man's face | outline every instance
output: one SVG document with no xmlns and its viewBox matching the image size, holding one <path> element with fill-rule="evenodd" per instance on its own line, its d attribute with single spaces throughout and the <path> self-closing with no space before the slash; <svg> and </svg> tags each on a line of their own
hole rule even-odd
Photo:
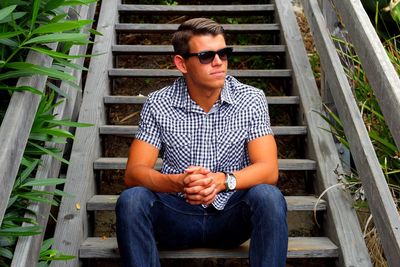
<svg viewBox="0 0 400 267">
<path fill-rule="evenodd" d="M 202 64 L 197 56 L 192 56 L 186 59 L 185 62 L 187 72 L 185 76 L 189 86 L 193 86 L 202 89 L 219 89 L 223 87 L 227 71 L 228 60 L 221 60 L 219 56 L 215 55 L 214 59 L 209 64 Z M 226 44 L 223 35 L 195 35 L 189 41 L 189 53 L 196 53 L 206 51 L 217 51 L 226 47 Z"/>
</svg>

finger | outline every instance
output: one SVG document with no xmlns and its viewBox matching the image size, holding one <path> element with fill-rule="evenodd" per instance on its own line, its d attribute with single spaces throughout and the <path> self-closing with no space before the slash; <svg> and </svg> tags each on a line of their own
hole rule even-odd
<svg viewBox="0 0 400 267">
<path fill-rule="evenodd" d="M 205 177 L 207 178 L 200 179 L 193 181 L 186 185 L 189 187 L 196 186 L 204 186 L 208 187 L 213 184 L 214 184 L 214 178 L 212 177 Z"/>
<path fill-rule="evenodd" d="M 189 185 L 189 184 L 206 178 L 207 177 L 202 174 L 190 174 L 186 176 L 183 181 L 185 185 Z M 200 184 L 202 184 L 201 182 Z"/>
<path fill-rule="evenodd" d="M 203 189 L 204 191 L 204 187 L 202 186 L 196 186 L 192 187 L 186 187 L 184 188 L 184 192 L 187 194 L 199 194 Z"/>
<path fill-rule="evenodd" d="M 214 184 L 209 187 L 201 190 L 197 193 L 205 197 L 209 196 L 211 194 L 215 191 L 216 187 Z"/>
</svg>

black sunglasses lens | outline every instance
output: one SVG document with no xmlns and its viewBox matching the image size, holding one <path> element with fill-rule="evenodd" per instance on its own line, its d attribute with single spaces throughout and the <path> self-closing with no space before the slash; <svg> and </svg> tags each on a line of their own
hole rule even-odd
<svg viewBox="0 0 400 267">
<path fill-rule="evenodd" d="M 219 58 L 224 61 L 228 59 L 228 58 L 232 52 L 232 48 L 231 47 L 227 47 L 217 51 L 206 51 L 198 53 L 198 57 L 200 61 L 200 63 L 204 64 L 208 64 L 212 62 L 214 59 L 216 54 L 218 54 Z"/>
<path fill-rule="evenodd" d="M 207 51 L 203 52 L 200 52 L 198 55 L 198 57 L 201 63 L 204 64 L 208 64 L 213 61 L 213 60 L 215 56 L 216 52 L 212 51 Z"/>
</svg>

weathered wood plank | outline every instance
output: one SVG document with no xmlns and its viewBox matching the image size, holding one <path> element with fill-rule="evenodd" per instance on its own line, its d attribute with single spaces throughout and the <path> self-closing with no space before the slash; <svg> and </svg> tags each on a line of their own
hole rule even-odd
<svg viewBox="0 0 400 267">
<path fill-rule="evenodd" d="M 138 130 L 138 126 L 122 125 L 104 125 L 99 128 L 100 134 L 107 135 L 120 135 L 128 137 L 134 137 Z M 307 132 L 307 127 L 305 126 L 271 126 L 275 136 L 284 135 L 305 135 Z"/>
<path fill-rule="evenodd" d="M 2 223 L 9 199 L 24 151 L 41 97 L 39 95 L 28 92 L 14 92 L 12 96 L 0 129 L 0 167 L 0 225 Z M 47 76 L 39 75 L 35 75 L 27 77 L 23 77 L 18 80 L 17 87 L 24 86 L 31 86 L 43 92 L 47 80 Z M 52 58 L 32 51 L 27 56 L 26 62 L 46 67 L 50 67 L 52 63 Z M 55 43 L 50 46 L 51 50 L 56 48 L 58 44 Z"/>
<path fill-rule="evenodd" d="M 370 209 L 374 218 L 374 222 L 379 234 L 387 258 L 390 266 L 396 266 L 400 257 L 400 218 L 383 173 L 373 147 L 369 138 L 368 132 L 365 126 L 346 76 L 329 33 L 325 31 L 325 24 L 320 10 L 315 0 L 311 0 L 306 3 L 307 16 L 308 15 L 324 69 L 330 74 L 326 76 L 329 86 L 336 89 L 331 91 L 333 97 L 338 108 L 338 112 L 343 122 L 346 136 L 349 141 L 350 147 L 356 167 L 364 188 Z"/>
<path fill-rule="evenodd" d="M 95 187 L 95 179 L 92 164 L 95 158 L 99 157 L 101 152 L 100 145 L 100 139 L 98 133 L 98 127 L 104 124 L 105 120 L 104 110 L 102 101 L 103 95 L 110 93 L 110 82 L 106 71 L 112 66 L 112 56 L 111 47 L 115 42 L 115 35 L 114 26 L 117 21 L 117 5 L 121 2 L 117 1 L 102 1 L 102 4 L 97 27 L 97 30 L 103 34 L 102 36 L 97 35 L 94 44 L 92 53 L 101 55 L 92 58 L 90 64 L 84 92 L 83 100 L 78 121 L 91 123 L 95 126 L 84 128 L 78 128 L 76 132 L 76 138 L 73 145 L 71 154 L 70 163 L 67 173 L 67 181 L 63 190 L 75 196 L 71 198 L 64 197 L 61 204 L 58 215 L 53 248 L 69 255 L 78 256 L 79 246 L 88 235 L 89 229 L 86 207 L 86 201 L 94 195 Z M 79 258 L 67 261 L 53 261 L 50 266 L 79 266 Z"/>
<path fill-rule="evenodd" d="M 176 78 L 182 76 L 182 73 L 177 70 L 159 69 L 113 69 L 115 68 L 109 70 L 109 77 L 127 77 L 146 78 L 144 77 L 153 78 L 161 77 L 166 78 Z M 236 77 L 243 78 L 286 78 L 291 77 L 291 69 L 273 69 L 271 70 L 228 70 L 228 74 Z"/>
<path fill-rule="evenodd" d="M 288 55 L 287 56 L 289 66 L 293 69 L 293 91 L 300 96 L 301 103 L 300 118 L 305 120 L 308 126 L 307 151 L 307 157 L 318 161 L 317 170 L 317 177 L 315 185 L 320 188 L 320 192 L 337 183 L 337 177 L 336 172 L 343 173 L 340 160 L 333 139 L 332 135 L 323 129 L 329 129 L 329 125 L 324 121 L 318 112 L 322 113 L 324 112 L 321 99 L 315 81 L 293 10 L 289 0 L 280 0 L 275 2 L 279 21 L 281 21 L 282 30 L 281 35 L 284 39 L 287 46 Z M 324 197 L 327 201 L 329 207 L 326 218 L 327 225 L 325 232 L 331 240 L 335 241 L 340 248 L 339 266 L 372 266 L 369 257 L 362 235 L 360 227 L 349 196 L 346 192 L 337 187 L 328 191 Z"/>
<path fill-rule="evenodd" d="M 147 100 L 147 96 L 105 96 L 104 99 L 104 103 L 107 104 L 142 104 Z M 299 97 L 297 96 L 267 96 L 267 101 L 269 105 L 294 105 L 299 104 Z"/>
<path fill-rule="evenodd" d="M 312 258 L 331 257 L 333 258 L 338 256 L 338 247 L 327 238 L 323 237 L 290 237 L 289 240 L 287 258 Z M 244 243 L 244 244 L 237 248 L 231 249 L 222 249 L 200 248 L 180 250 L 160 250 L 159 252 L 160 258 L 169 259 L 188 259 L 211 258 L 248 258 L 249 241 Z M 107 238 L 105 239 L 92 237 L 94 238 L 88 238 L 82 245 L 80 251 L 80 258 L 118 258 L 119 254 L 117 245 L 116 238 Z"/>
<path fill-rule="evenodd" d="M 38 259 L 50 212 L 51 205 L 47 203 L 33 203 L 27 208 L 37 214 L 35 218 L 37 222 L 43 229 L 41 234 L 32 236 L 23 237 L 19 237 L 14 253 L 11 266 L 13 267 L 28 266 L 36 266 Z M 54 109 L 53 114 L 55 114 L 57 119 L 66 119 L 72 117 L 77 99 L 77 95 L 82 92 L 72 87 L 67 83 L 62 81 L 60 88 L 70 98 L 59 97 L 58 101 L 64 101 Z M 41 157 L 42 163 L 38 168 L 36 175 L 36 179 L 43 179 L 53 177 L 59 177 L 59 171 L 61 166 L 61 162 L 51 156 L 45 155 Z M 96 6 L 94 3 L 89 6 L 84 5 L 76 8 L 78 12 L 79 19 L 93 19 Z M 73 56 L 86 54 L 87 45 L 81 46 L 73 46 L 69 54 Z M 80 85 L 82 76 L 82 70 L 78 70 L 74 69 L 67 72 L 76 78 L 76 83 Z M 42 186 L 33 188 L 36 190 L 50 192 L 54 192 L 55 186 Z M 53 144 L 51 143 L 47 146 L 56 148 L 63 153 L 66 144 Z M 82 66 L 85 58 L 73 59 L 73 63 Z M 92 26 L 88 24 L 86 28 L 81 30 L 82 33 L 88 33 L 87 29 Z M 32 218 L 32 215 L 26 213 L 25 217 Z M 22 226 L 29 226 L 25 222 Z M 61 128 L 68 130 L 66 126 Z"/>
<path fill-rule="evenodd" d="M 274 12 L 274 5 L 270 4 L 260 5 L 174 5 L 134 5 L 124 4 L 118 6 L 118 11 L 121 13 L 129 12 L 129 14 L 152 15 L 184 15 L 188 16 L 201 15 L 243 15 L 265 15 L 266 12 Z"/>
<path fill-rule="evenodd" d="M 126 54 L 153 55 L 168 55 L 174 53 L 173 47 L 170 45 L 114 45 L 112 48 L 114 55 Z M 233 52 L 235 55 L 248 54 L 262 54 L 281 53 L 285 53 L 285 45 L 251 45 L 245 46 L 233 45 Z"/>
<path fill-rule="evenodd" d="M 369 18 L 362 5 L 361 1 L 339 1 L 335 0 L 334 2 L 337 9 L 340 13 L 342 18 L 349 33 L 356 52 L 360 59 L 369 81 L 385 118 L 385 121 L 389 128 L 398 148 L 400 148 L 400 83 L 400 79 L 383 46 Z"/>
<path fill-rule="evenodd" d="M 285 171 L 292 170 L 315 170 L 316 166 L 316 162 L 312 160 L 302 159 L 279 159 L 279 170 Z M 95 170 L 118 170 L 125 169 L 126 167 L 127 158 L 118 157 L 114 157 L 110 158 L 103 157 L 95 160 L 93 166 Z M 162 159 L 159 158 L 156 163 L 155 169 L 160 170 L 162 166 Z"/>
<path fill-rule="evenodd" d="M 87 211 L 102 211 L 113 210 L 115 209 L 115 205 L 118 199 L 119 195 L 94 195 L 87 203 Z M 314 207 L 317 202 L 317 198 L 313 196 L 285 196 L 285 198 L 287 203 L 288 211 L 313 211 Z M 326 210 L 326 203 L 323 199 L 316 205 L 316 210 L 319 211 Z"/>
<path fill-rule="evenodd" d="M 180 24 L 138 24 L 120 23 L 115 25 L 115 31 L 122 33 L 128 32 L 145 33 L 171 33 L 175 32 L 178 28 Z M 263 33 L 268 32 L 272 33 L 276 32 L 280 29 L 278 24 L 221 24 L 227 33 Z"/>
</svg>

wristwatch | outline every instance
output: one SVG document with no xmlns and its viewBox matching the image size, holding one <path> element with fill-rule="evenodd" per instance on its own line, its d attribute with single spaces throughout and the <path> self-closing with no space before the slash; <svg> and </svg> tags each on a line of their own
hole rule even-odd
<svg viewBox="0 0 400 267">
<path fill-rule="evenodd" d="M 226 188 L 225 191 L 228 192 L 232 191 L 236 189 L 236 183 L 237 185 L 236 177 L 231 173 L 226 173 L 225 187 Z"/>
</svg>

